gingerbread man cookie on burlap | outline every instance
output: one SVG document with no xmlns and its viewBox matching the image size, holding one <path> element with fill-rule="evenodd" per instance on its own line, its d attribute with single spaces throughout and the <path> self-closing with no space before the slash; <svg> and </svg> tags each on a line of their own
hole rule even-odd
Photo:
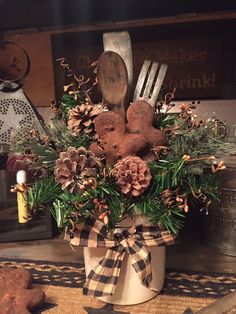
<svg viewBox="0 0 236 314">
<path fill-rule="evenodd" d="M 40 289 L 32 288 L 30 287 L 31 281 L 31 275 L 29 271 L 22 269 L 2 268 L 4 269 L 0 269 L 0 314 L 30 314 L 32 309 L 43 304 L 45 298 L 45 294 Z"/>
</svg>

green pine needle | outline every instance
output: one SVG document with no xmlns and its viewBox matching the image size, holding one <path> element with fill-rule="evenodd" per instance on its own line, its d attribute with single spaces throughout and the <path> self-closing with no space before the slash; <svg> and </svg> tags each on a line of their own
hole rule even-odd
<svg viewBox="0 0 236 314">
<path fill-rule="evenodd" d="M 41 179 L 36 180 L 32 187 L 28 190 L 28 203 L 30 207 L 30 209 L 34 211 L 37 210 L 45 210 L 45 208 L 51 207 L 56 197 L 60 195 L 62 191 L 60 185 L 55 182 L 55 180 L 54 176 L 49 176 L 51 177 L 44 177 Z"/>
</svg>

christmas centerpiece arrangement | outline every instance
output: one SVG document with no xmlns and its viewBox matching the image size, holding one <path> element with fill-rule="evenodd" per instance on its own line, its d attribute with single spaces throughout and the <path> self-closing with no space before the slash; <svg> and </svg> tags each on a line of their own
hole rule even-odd
<svg viewBox="0 0 236 314">
<path fill-rule="evenodd" d="M 64 94 L 59 102 L 53 102 L 52 107 L 54 114 L 51 125 L 45 126 L 43 133 L 35 129 L 25 133 L 18 133 L 12 140 L 12 146 L 17 153 L 24 154 L 24 160 L 35 176 L 35 180 L 28 192 L 28 219 L 33 219 L 35 215 L 41 215 L 46 210 L 50 210 L 57 223 L 58 228 L 66 231 L 66 239 L 73 244 L 92 248 L 105 247 L 104 256 L 99 258 L 100 262 L 90 269 L 83 293 L 101 297 L 113 295 L 119 278 L 121 266 L 125 253 L 129 254 L 133 271 L 137 273 L 139 280 L 146 289 L 155 290 L 152 285 L 153 263 L 151 268 L 150 248 L 173 243 L 184 222 L 184 218 L 191 209 L 207 210 L 211 202 L 219 200 L 218 187 L 213 174 L 225 168 L 223 161 L 217 161 L 216 155 L 225 151 L 226 147 L 217 131 L 217 121 L 213 119 L 205 121 L 199 120 L 194 111 L 197 105 L 196 101 L 186 104 L 181 104 L 176 113 L 172 113 L 174 93 L 163 94 L 153 107 L 145 100 L 136 100 L 130 104 L 123 115 L 106 103 L 94 104 L 90 92 L 97 87 L 97 81 L 93 82 L 75 74 L 64 60 L 60 61 L 69 81 L 64 87 Z"/>
</svg>

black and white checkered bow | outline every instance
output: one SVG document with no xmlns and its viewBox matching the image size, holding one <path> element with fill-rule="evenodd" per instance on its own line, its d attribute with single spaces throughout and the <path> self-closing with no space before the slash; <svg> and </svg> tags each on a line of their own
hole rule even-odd
<svg viewBox="0 0 236 314">
<path fill-rule="evenodd" d="M 90 272 L 85 283 L 83 291 L 84 295 L 91 295 L 101 297 L 114 294 L 120 273 L 122 263 L 125 253 L 129 254 L 131 259 L 131 263 L 138 275 L 143 285 L 153 290 L 149 285 L 152 279 L 151 258 L 149 247 L 173 244 L 174 240 L 174 236 L 167 231 L 160 231 L 157 226 L 150 226 L 142 225 L 134 226 L 119 233 L 115 233 L 109 234 L 106 226 L 100 221 L 90 219 L 81 229 L 77 229 L 71 234 L 67 233 L 66 238 L 72 245 L 97 248 L 95 247 L 109 247 L 104 257 Z"/>
</svg>

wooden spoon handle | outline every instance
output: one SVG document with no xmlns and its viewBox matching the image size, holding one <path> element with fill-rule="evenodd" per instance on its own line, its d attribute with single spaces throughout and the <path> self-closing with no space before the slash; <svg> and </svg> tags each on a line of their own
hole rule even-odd
<svg viewBox="0 0 236 314">
<path fill-rule="evenodd" d="M 124 122 L 126 119 L 126 114 L 124 102 L 118 105 L 113 105 L 107 104 L 108 110 L 114 111 L 115 112 L 121 116 Z"/>
</svg>

